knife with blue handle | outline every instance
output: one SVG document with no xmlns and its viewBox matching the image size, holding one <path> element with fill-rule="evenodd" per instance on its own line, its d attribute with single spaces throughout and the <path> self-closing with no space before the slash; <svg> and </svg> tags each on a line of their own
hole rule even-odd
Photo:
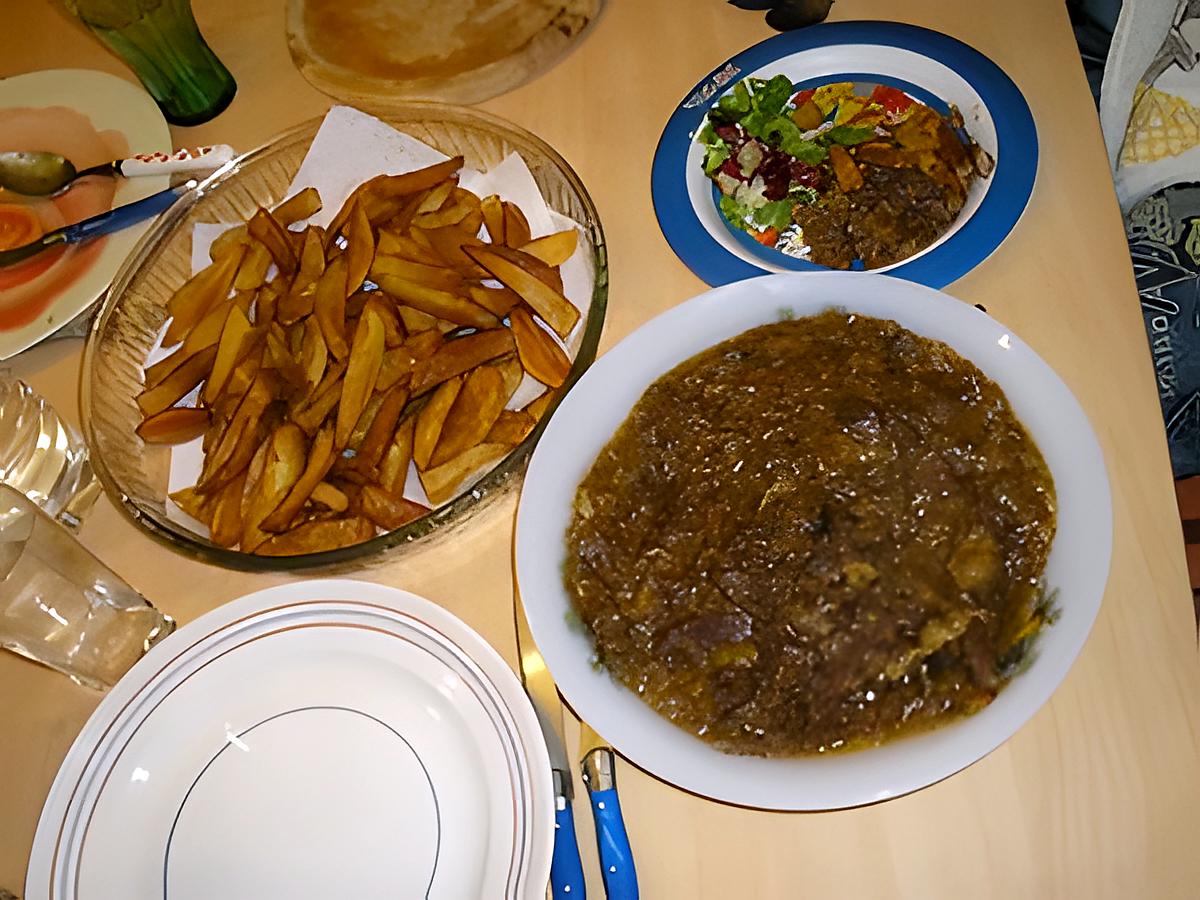
<svg viewBox="0 0 1200 900">
<path fill-rule="evenodd" d="M 48 232 L 34 242 L 18 247 L 0 251 L 0 267 L 9 266 L 40 253 L 53 246 L 78 243 L 103 235 L 115 232 L 154 216 L 166 210 L 189 188 L 186 183 L 151 195 L 73 224 Z"/>
<path fill-rule="evenodd" d="M 639 892 L 635 866 L 618 796 L 615 774 L 615 755 L 608 746 L 594 746 L 600 742 L 599 736 L 585 723 L 580 724 L 584 744 L 593 746 L 583 757 L 582 776 L 587 787 L 594 820 L 597 845 L 603 880 L 608 900 L 638 900 Z"/>
</svg>

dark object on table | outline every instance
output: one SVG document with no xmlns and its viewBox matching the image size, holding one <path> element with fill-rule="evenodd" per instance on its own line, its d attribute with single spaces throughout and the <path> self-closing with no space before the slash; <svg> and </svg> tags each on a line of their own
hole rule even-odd
<svg viewBox="0 0 1200 900">
<path fill-rule="evenodd" d="M 596 659 L 618 681 L 673 723 L 727 753 L 796 756 L 869 746 L 966 715 L 988 704 L 1028 658 L 1030 642 L 1051 615 L 1051 601 L 1038 586 L 1056 526 L 1054 485 L 1040 453 L 996 384 L 952 349 L 883 320 L 833 311 L 748 330 L 681 363 L 648 388 L 577 488 L 563 575 L 574 609 L 595 638 Z"/>
<path fill-rule="evenodd" d="M 1200 183 L 1175 184 L 1146 197 L 1128 213 L 1126 227 L 1167 435 L 1173 472 L 1177 479 L 1200 474 Z"/>
<path fill-rule="evenodd" d="M 166 119 L 174 125 L 196 125 L 208 121 L 224 110 L 234 98 L 237 86 L 232 76 L 203 39 L 193 16 L 190 0 L 166 0 L 153 4 L 129 0 L 66 0 L 67 8 L 90 28 L 92 32 L 130 67 L 161 108 Z"/>
<path fill-rule="evenodd" d="M 759 11 L 767 9 L 766 22 L 771 28 L 780 31 L 789 31 L 824 21 L 832 6 L 833 0 L 727 0 L 730 4 L 742 9 Z"/>
</svg>

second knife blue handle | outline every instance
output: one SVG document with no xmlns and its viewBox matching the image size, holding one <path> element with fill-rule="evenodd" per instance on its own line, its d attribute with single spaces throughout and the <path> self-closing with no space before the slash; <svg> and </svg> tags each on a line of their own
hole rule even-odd
<svg viewBox="0 0 1200 900">
<path fill-rule="evenodd" d="M 553 900 L 583 900 L 586 895 L 586 890 L 571 806 L 568 802 L 564 808 L 555 810 L 555 829 L 551 870 L 551 883 Z"/>
<path fill-rule="evenodd" d="M 180 195 L 186 191 L 185 185 L 164 190 L 128 204 L 123 205 L 75 224 L 64 227 L 61 231 L 67 243 L 77 243 L 100 235 L 112 233 L 159 214 L 171 206 Z"/>
<path fill-rule="evenodd" d="M 595 824 L 596 836 L 603 879 L 608 900 L 638 900 L 639 892 L 634 860 L 626 831 L 616 788 L 591 792 L 589 796 Z"/>
</svg>

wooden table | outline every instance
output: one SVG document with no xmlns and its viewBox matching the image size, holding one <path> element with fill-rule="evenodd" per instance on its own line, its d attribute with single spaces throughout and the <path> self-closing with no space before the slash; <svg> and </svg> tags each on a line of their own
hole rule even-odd
<svg viewBox="0 0 1200 900">
<path fill-rule="evenodd" d="M 1193 897 L 1200 894 L 1200 662 L 1166 448 L 1129 259 L 1098 126 L 1063 4 L 1039 0 L 998 4 L 935 0 L 840 0 L 834 18 L 899 18 L 962 38 L 998 62 L 1024 90 L 1038 122 L 1042 156 L 1035 194 L 1018 228 L 990 259 L 948 289 L 960 299 L 980 304 L 1026 339 L 1065 379 L 1091 417 L 1107 458 L 1114 500 L 1114 550 L 1108 591 L 1097 624 L 1080 658 L 1055 696 L 1013 739 L 969 770 L 908 797 L 867 808 L 822 814 L 776 814 L 729 807 L 692 796 L 624 764 L 620 772 L 623 801 L 645 898 L 821 897 Z M 609 346 L 650 317 L 706 288 L 675 257 L 658 230 L 649 195 L 649 169 L 657 138 L 674 105 L 715 63 L 771 34 L 759 18 L 715 0 L 612 0 L 592 34 L 568 59 L 534 82 L 483 105 L 546 138 L 576 168 L 597 203 L 610 244 L 612 290 L 603 346 Z M 50 783 L 67 749 L 100 697 L 8 653 L 0 656 L 0 886 L 21 887 L 36 820 Z M 195 0 L 202 30 L 241 86 L 232 107 L 205 127 L 173 130 L 177 145 L 223 140 L 246 150 L 330 105 L 295 72 L 285 44 L 282 0 Z M 511 616 L 510 552 L 513 505 L 510 497 L 432 564 L 425 558 L 387 560 L 363 576 L 409 589 L 444 604 L 515 661 Z M 82 540 L 118 572 L 182 623 L 240 594 L 284 579 L 229 572 L 187 560 L 149 539 L 103 499 L 84 525 Z M 0 35 L 0 76 L 55 67 L 88 67 L 133 76 L 50 0 L 26 0 L 6 11 Z M 61 340 L 33 350 L 13 362 L 12 370 L 74 417 L 81 343 Z M 592 897 L 601 897 L 588 813 L 576 810 Z"/>
</svg>

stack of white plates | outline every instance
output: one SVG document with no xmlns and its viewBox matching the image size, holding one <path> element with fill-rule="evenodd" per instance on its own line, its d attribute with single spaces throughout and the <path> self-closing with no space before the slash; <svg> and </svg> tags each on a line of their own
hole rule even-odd
<svg viewBox="0 0 1200 900">
<path fill-rule="evenodd" d="M 100 705 L 69 752 L 42 812 L 30 864 L 25 896 L 53 900 L 267 898 L 543 897 L 554 836 L 548 756 L 533 710 L 512 671 L 484 640 L 444 610 L 403 591 L 353 581 L 311 581 L 264 590 L 223 606 L 177 632 L 142 659 Z"/>
</svg>

